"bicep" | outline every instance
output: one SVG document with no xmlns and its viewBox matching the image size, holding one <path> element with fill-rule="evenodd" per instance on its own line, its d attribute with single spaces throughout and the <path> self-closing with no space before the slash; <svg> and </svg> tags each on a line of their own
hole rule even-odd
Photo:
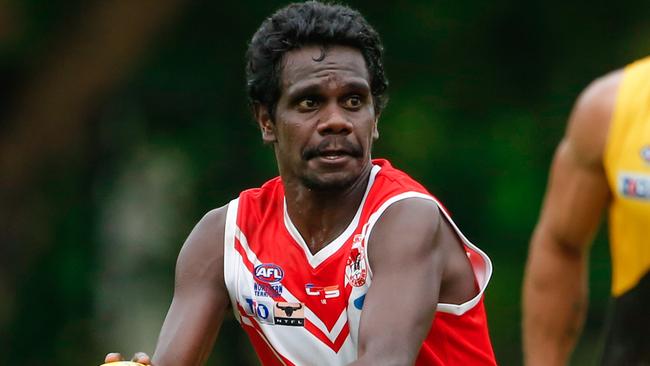
<svg viewBox="0 0 650 366">
<path fill-rule="evenodd" d="M 399 362 L 412 363 L 431 325 L 438 300 L 443 269 L 444 257 L 436 244 L 436 237 L 440 223 L 439 211 L 435 203 L 419 199 L 413 199 L 395 203 L 386 210 L 373 230 L 368 244 L 369 258 L 373 273 L 372 282 L 365 301 L 361 318 L 359 334 L 359 356 L 372 355 L 381 359 L 394 358 Z"/>
<path fill-rule="evenodd" d="M 228 298 L 223 279 L 223 212 L 217 211 L 205 216 L 192 232 L 181 250 L 177 263 L 174 296 L 160 335 L 154 358 L 155 365 L 160 366 L 181 364 L 186 365 L 196 365 L 204 363 L 209 355 L 228 307 Z"/>
<path fill-rule="evenodd" d="M 566 134 L 557 149 L 552 163 L 549 180 L 540 218 L 533 240 L 560 244 L 563 248 L 577 253 L 583 251 L 589 244 L 600 222 L 602 214 L 608 202 L 610 193 L 603 162 L 609 126 L 612 114 L 614 97 L 619 75 L 614 74 L 589 87 L 580 97 L 571 116 Z"/>
<path fill-rule="evenodd" d="M 591 164 L 583 160 L 580 156 L 575 143 L 570 138 L 565 138 L 558 148 L 552 164 L 547 190 L 537 230 L 539 235 L 545 235 L 567 249 L 581 251 L 588 245 L 600 222 L 603 210 L 609 198 L 609 191 L 604 171 L 598 163 Z"/>
<path fill-rule="evenodd" d="M 593 82 L 579 97 L 569 120 L 566 134 L 558 147 L 552 164 L 549 181 L 540 219 L 533 242 L 539 237 L 562 244 L 566 249 L 582 251 L 589 245 L 600 221 L 603 211 L 609 200 L 610 194 L 603 162 L 609 130 L 621 77 L 619 70 Z"/>
</svg>

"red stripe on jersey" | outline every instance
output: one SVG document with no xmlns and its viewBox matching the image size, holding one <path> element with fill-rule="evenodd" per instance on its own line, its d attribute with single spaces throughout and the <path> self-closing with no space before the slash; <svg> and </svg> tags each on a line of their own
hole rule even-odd
<svg viewBox="0 0 650 366">
<path fill-rule="evenodd" d="M 248 258 L 246 251 L 238 238 L 235 238 L 235 249 L 239 254 L 243 263 L 250 273 L 254 274 L 254 265 Z"/>
<path fill-rule="evenodd" d="M 265 336 L 256 319 L 246 314 L 245 310 L 239 305 L 237 307 L 242 318 L 247 318 L 252 325 L 241 323 L 242 327 L 247 334 L 262 364 L 266 366 L 294 366 L 293 363 L 281 355 L 272 347 L 270 342 Z"/>
<path fill-rule="evenodd" d="M 334 352 L 338 353 L 346 339 L 349 334 L 349 326 L 347 320 L 345 323 L 335 341 L 333 342 L 329 339 L 325 333 L 324 333 L 317 327 L 311 322 L 307 319 L 305 322 L 305 328 L 317 338 L 326 345 L 331 348 Z"/>
<path fill-rule="evenodd" d="M 261 286 L 265 287 L 265 291 L 266 290 L 268 294 L 270 291 L 266 289 L 267 284 L 262 283 L 255 278 L 255 266 L 248 258 L 245 250 L 239 239 L 235 238 L 235 249 L 239 254 L 246 269 L 250 272 L 253 279 Z M 279 301 L 286 302 L 286 299 L 280 295 L 281 296 L 271 296 L 274 300 Z"/>
</svg>

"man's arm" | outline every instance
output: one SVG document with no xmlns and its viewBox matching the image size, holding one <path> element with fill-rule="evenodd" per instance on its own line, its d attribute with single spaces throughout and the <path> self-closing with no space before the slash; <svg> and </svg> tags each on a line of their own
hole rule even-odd
<svg viewBox="0 0 650 366">
<path fill-rule="evenodd" d="M 404 365 L 413 364 L 431 325 L 439 298 L 444 297 L 445 301 L 460 303 L 474 296 L 476 291 L 470 265 L 464 252 L 448 223 L 443 219 L 437 205 L 433 202 L 421 199 L 409 199 L 392 204 L 384 213 L 374 228 L 368 244 L 368 254 L 373 273 L 372 284 L 366 297 L 360 323 L 358 353 L 359 359 L 352 365 Z"/>
<path fill-rule="evenodd" d="M 154 366 L 201 365 L 205 363 L 212 349 L 229 303 L 223 275 L 224 235 L 227 205 L 205 215 L 192 231 L 182 248 L 177 261 L 174 296 L 159 337 L 153 360 Z"/>
<path fill-rule="evenodd" d="M 566 134 L 557 149 L 552 165 L 546 194 L 539 219 L 531 240 L 523 287 L 523 332 L 524 360 L 526 365 L 565 365 L 581 331 L 587 307 L 587 276 L 589 248 L 600 222 L 602 214 L 609 200 L 609 190 L 603 164 L 603 156 L 621 73 L 615 72 L 592 83 L 579 98 L 570 118 Z"/>
</svg>

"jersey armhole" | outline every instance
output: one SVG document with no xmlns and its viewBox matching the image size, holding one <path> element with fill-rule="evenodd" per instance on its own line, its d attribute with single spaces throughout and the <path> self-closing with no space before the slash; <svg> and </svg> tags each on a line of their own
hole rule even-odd
<svg viewBox="0 0 650 366">
<path fill-rule="evenodd" d="M 443 217 L 452 227 L 455 233 L 461 241 L 467 254 L 469 260 L 477 283 L 479 287 L 479 293 L 469 300 L 461 304 L 457 304 L 437 303 L 437 311 L 457 315 L 461 315 L 468 311 L 478 304 L 488 284 L 492 274 L 492 264 L 490 258 L 481 250 L 469 241 L 456 225 L 446 211 L 440 202 L 432 196 L 418 192 L 411 191 L 399 194 L 385 201 L 370 217 L 363 229 L 364 245 L 364 253 L 367 263 L 369 285 L 371 284 L 372 274 L 372 269 L 368 255 L 368 247 L 369 239 L 372 233 L 372 229 L 386 209 L 396 202 L 406 199 L 413 198 L 420 198 L 432 201 L 436 204 Z"/>
<path fill-rule="evenodd" d="M 236 300 L 237 298 L 237 281 L 238 271 L 236 263 L 237 254 L 235 247 L 235 240 L 237 229 L 237 216 L 238 212 L 239 198 L 238 198 L 231 201 L 228 205 L 226 216 L 224 235 L 224 280 L 231 302 L 233 312 L 238 322 L 241 322 L 240 316 Z"/>
</svg>

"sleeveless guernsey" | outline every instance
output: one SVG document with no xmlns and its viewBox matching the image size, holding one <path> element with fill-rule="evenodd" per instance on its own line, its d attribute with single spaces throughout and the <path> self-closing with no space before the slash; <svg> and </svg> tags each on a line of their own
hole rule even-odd
<svg viewBox="0 0 650 366">
<path fill-rule="evenodd" d="M 612 283 L 613 309 L 609 322 L 609 329 L 606 342 L 603 363 L 609 365 L 627 365 L 650 364 L 650 339 L 647 335 L 650 328 L 650 154 L 650 56 L 627 66 L 624 70 L 609 131 L 604 157 L 604 165 L 612 196 L 609 213 L 609 224 L 610 246 L 612 261 Z"/>
<path fill-rule="evenodd" d="M 611 125 L 604 159 L 604 163 L 613 198 L 609 215 L 610 242 L 613 266 L 612 295 L 619 296 L 634 287 L 650 267 L 650 191 L 650 57 L 625 67 L 617 98 L 616 106 Z"/>
<path fill-rule="evenodd" d="M 260 188 L 245 191 L 229 204 L 226 221 L 224 260 L 224 277 L 235 315 L 248 335 L 263 365 L 346 365 L 356 359 L 359 324 L 365 296 L 372 283 L 372 268 L 367 259 L 367 243 L 375 224 L 383 212 L 392 204 L 400 200 L 417 197 L 441 204 L 420 185 L 404 173 L 395 169 L 386 160 L 374 160 L 370 178 L 362 201 L 353 219 L 343 233 L 313 256 L 287 214 L 282 183 L 279 177 L 269 181 Z M 445 217 L 451 224 L 464 245 L 480 289 L 479 294 L 463 305 L 438 304 L 435 318 L 417 359 L 416 365 L 495 365 L 495 360 L 489 337 L 483 301 L 483 293 L 491 276 L 492 268 L 489 258 L 467 240 L 441 207 Z M 395 309 L 394 316 L 400 317 L 399 309 Z M 394 293 L 399 297 L 399 288 Z"/>
</svg>

